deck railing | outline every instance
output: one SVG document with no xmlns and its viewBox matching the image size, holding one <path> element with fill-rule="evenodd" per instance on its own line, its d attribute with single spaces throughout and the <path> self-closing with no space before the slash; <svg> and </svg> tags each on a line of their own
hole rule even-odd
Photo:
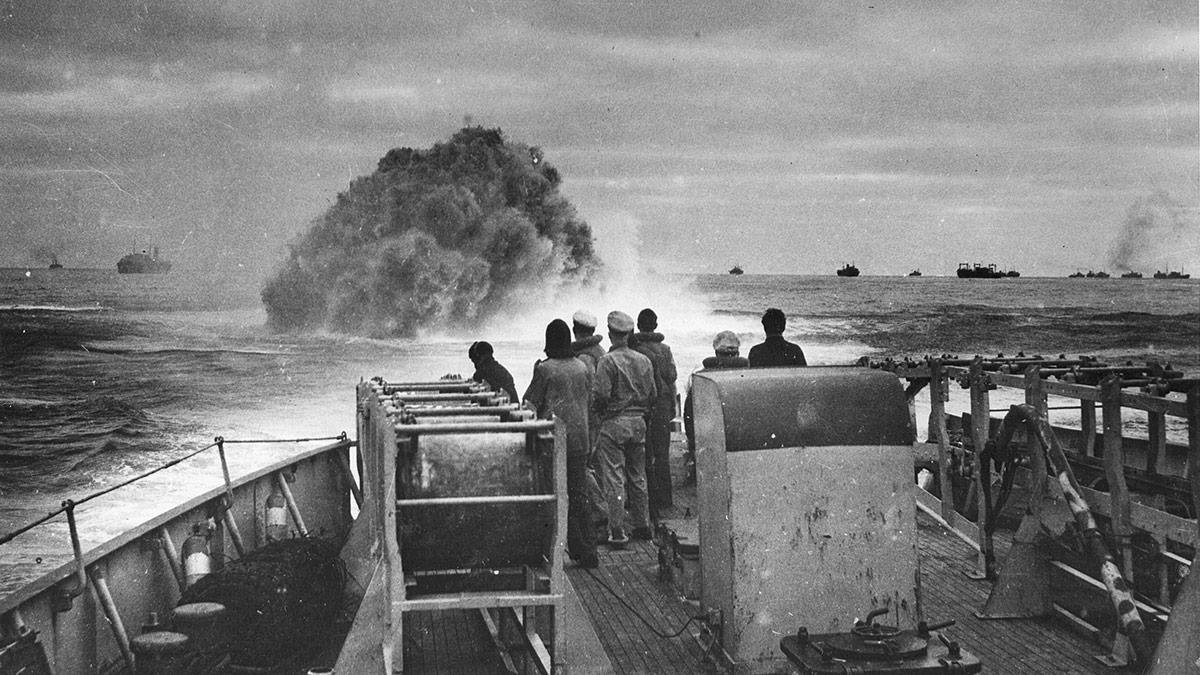
<svg viewBox="0 0 1200 675">
<path fill-rule="evenodd" d="M 1107 527 L 1109 551 L 1123 575 L 1140 593 L 1135 605 L 1148 620 L 1166 622 L 1172 613 L 1172 602 L 1200 544 L 1197 508 L 1200 504 L 1200 381 L 1155 365 L 1110 367 L 1093 359 L 977 358 L 969 360 L 929 358 L 922 362 L 872 364 L 892 371 L 909 382 L 910 402 L 927 385 L 929 389 L 929 443 L 935 447 L 936 486 L 918 490 L 919 507 L 939 518 L 978 550 L 973 577 L 997 580 L 992 524 L 986 521 L 995 504 L 989 502 L 991 472 L 984 469 L 985 448 L 994 447 L 1005 408 L 994 406 L 997 398 L 1021 407 L 1030 416 L 1047 420 L 1051 414 L 1060 426 L 1049 432 L 1068 437 L 1063 445 L 1077 472 L 1087 472 L 1079 489 L 1090 511 Z M 1022 467 L 1028 471 L 1030 492 L 1026 513 L 1038 516 L 1047 495 L 1047 450 L 1038 433 L 1024 434 Z M 1096 564 L 1055 559 L 1048 562 L 1055 574 L 1103 591 Z M 1105 633 L 1056 604 L 1052 609 L 1103 638 Z M 1127 430 L 1136 418 L 1146 426 L 1143 437 L 1131 437 Z M 956 487 L 961 494 L 961 479 L 970 479 L 967 495 L 956 507 Z M 951 391 L 960 387 L 967 390 L 968 401 L 952 400 Z M 954 438 L 952 423 L 961 420 L 961 438 Z M 1148 550 L 1135 548 L 1135 542 L 1151 542 Z M 1078 419 L 1070 420 L 1068 410 L 1078 410 Z"/>
</svg>

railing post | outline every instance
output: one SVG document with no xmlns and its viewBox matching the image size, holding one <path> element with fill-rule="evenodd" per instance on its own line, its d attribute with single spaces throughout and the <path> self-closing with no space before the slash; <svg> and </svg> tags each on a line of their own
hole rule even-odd
<svg viewBox="0 0 1200 675">
<path fill-rule="evenodd" d="M 1097 456 L 1096 435 L 1096 416 L 1095 401 L 1080 399 L 1080 418 L 1081 428 L 1083 435 L 1081 452 L 1084 456 L 1093 457 Z"/>
<path fill-rule="evenodd" d="M 1035 516 L 1040 515 L 1042 508 L 1042 498 L 1045 493 L 1047 475 L 1045 449 L 1036 433 L 1027 433 L 1027 445 L 1031 462 L 1032 482 L 1033 488 L 1030 492 L 1029 510 Z M 1043 389 L 1039 366 L 1033 365 L 1026 370 L 1024 379 L 1025 400 L 1036 412 L 1040 416 L 1048 418 L 1047 399 Z"/>
<path fill-rule="evenodd" d="M 1187 459 L 1187 475 L 1190 483 L 1192 495 L 1191 516 L 1197 519 L 1198 529 L 1200 533 L 1200 518 L 1196 517 L 1200 510 L 1200 385 L 1192 387 L 1188 392 L 1186 403 L 1189 447 Z"/>
<path fill-rule="evenodd" d="M 1167 439 L 1166 438 L 1166 414 L 1158 412 L 1147 411 L 1148 441 L 1149 445 L 1146 456 L 1146 471 L 1150 474 L 1158 474 L 1160 467 L 1165 465 Z"/>
<path fill-rule="evenodd" d="M 1115 558 L 1121 561 L 1123 575 L 1132 580 L 1132 549 L 1130 545 L 1131 533 L 1131 513 L 1130 500 L 1125 478 L 1122 428 L 1121 389 L 1120 376 L 1111 374 L 1101 382 L 1101 389 L 1103 420 L 1103 457 L 1111 504 L 1111 525 L 1117 548 Z"/>
<path fill-rule="evenodd" d="M 995 577 L 992 567 L 994 556 L 992 539 L 985 526 L 986 515 L 988 508 L 986 495 L 981 485 L 982 477 L 981 454 L 990 436 L 990 407 L 988 390 L 989 379 L 982 366 L 982 359 L 977 357 L 970 365 L 969 376 L 970 386 L 973 448 L 972 461 L 974 490 L 977 508 L 976 525 L 978 541 L 980 545 L 976 572 L 970 576 L 974 578 L 991 579 Z"/>
</svg>

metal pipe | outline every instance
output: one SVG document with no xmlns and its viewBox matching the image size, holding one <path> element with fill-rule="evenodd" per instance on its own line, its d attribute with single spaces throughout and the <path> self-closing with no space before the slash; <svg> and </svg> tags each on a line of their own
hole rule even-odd
<svg viewBox="0 0 1200 675">
<path fill-rule="evenodd" d="M 484 433 L 492 432 L 509 433 L 523 433 L 552 430 L 554 426 L 553 420 L 535 420 L 518 422 L 489 422 L 471 423 L 467 422 L 451 424 L 399 424 L 394 427 L 396 434 L 407 436 L 429 434 Z"/>
<path fill-rule="evenodd" d="M 55 610 L 60 612 L 69 610 L 72 605 L 72 599 L 82 594 L 87 589 L 87 577 L 85 563 L 82 552 L 74 511 L 76 504 L 71 500 L 65 500 L 62 505 L 67 517 L 73 552 L 77 565 L 75 575 L 75 583 L 73 587 L 63 589 L 57 599 Z"/>
<path fill-rule="evenodd" d="M 347 457 L 339 450 L 335 455 L 343 477 L 347 484 L 356 503 L 357 507 L 361 509 L 363 501 L 363 497 L 362 490 L 351 471 Z"/>
<path fill-rule="evenodd" d="M 158 538 L 160 545 L 160 551 L 162 551 L 178 584 L 181 593 L 186 590 L 187 586 L 186 577 L 181 566 L 178 551 L 171 537 L 169 530 L 165 527 L 160 527 L 158 531 Z"/>
<path fill-rule="evenodd" d="M 506 504 L 513 503 L 542 503 L 555 501 L 557 496 L 553 494 L 546 495 L 513 495 L 487 496 L 427 498 L 403 498 L 397 500 L 397 507 L 422 506 Z"/>
<path fill-rule="evenodd" d="M 282 472 L 275 472 L 276 483 L 284 497 L 292 517 L 296 525 L 301 537 L 308 537 L 308 531 L 299 510 L 298 506 Z"/>
<path fill-rule="evenodd" d="M 129 638 L 101 568 L 97 566 L 89 570 L 93 585 L 105 615 L 122 654 L 128 665 L 131 672 L 136 672 L 134 655 L 131 649 Z"/>
<path fill-rule="evenodd" d="M 214 440 L 217 446 L 225 485 L 225 496 L 220 507 L 222 521 L 228 530 L 232 541 L 239 557 L 245 557 L 245 548 L 238 525 L 232 515 L 231 510 L 235 502 L 232 490 L 231 479 L 224 448 L 225 439 L 218 435 Z"/>
<path fill-rule="evenodd" d="M 237 552 L 239 558 L 244 557 L 246 553 L 246 549 L 238 526 L 232 512 L 231 504 L 223 504 L 221 510 L 221 518 L 223 523 L 228 530 L 230 538 Z"/>
</svg>

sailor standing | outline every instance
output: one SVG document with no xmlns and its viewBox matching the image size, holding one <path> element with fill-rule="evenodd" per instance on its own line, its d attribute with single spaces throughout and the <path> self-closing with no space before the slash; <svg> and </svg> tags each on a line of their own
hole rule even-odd
<svg viewBox="0 0 1200 675">
<path fill-rule="evenodd" d="M 600 418 L 600 428 L 596 448 L 601 468 L 599 475 L 608 506 L 611 545 L 623 546 L 631 535 L 645 540 L 651 537 L 645 471 L 646 415 L 657 395 L 653 367 L 649 359 L 627 346 L 635 324 L 629 315 L 619 311 L 609 312 L 607 320 L 611 349 L 598 362 L 592 389 L 592 409 Z"/>
</svg>

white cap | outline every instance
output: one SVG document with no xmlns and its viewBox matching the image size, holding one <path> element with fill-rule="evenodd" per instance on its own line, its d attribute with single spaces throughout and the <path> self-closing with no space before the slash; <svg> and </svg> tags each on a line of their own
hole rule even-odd
<svg viewBox="0 0 1200 675">
<path fill-rule="evenodd" d="M 581 309 L 574 313 L 572 320 L 574 324 L 584 327 L 595 328 L 598 322 L 596 316 L 585 310 Z"/>
</svg>

